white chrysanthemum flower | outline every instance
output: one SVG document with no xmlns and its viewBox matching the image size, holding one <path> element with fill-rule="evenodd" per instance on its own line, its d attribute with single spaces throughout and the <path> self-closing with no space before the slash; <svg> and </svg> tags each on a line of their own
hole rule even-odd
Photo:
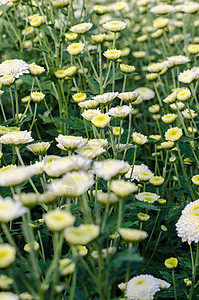
<svg viewBox="0 0 199 300">
<path fill-rule="evenodd" d="M 5 198 L 0 198 L 0 223 L 3 222 L 8 222 L 18 218 L 28 211 L 27 208 L 23 207 L 21 203 L 22 202 L 16 202 L 11 199 L 12 198 L 7 197 Z"/>
<path fill-rule="evenodd" d="M 118 94 L 118 98 L 125 102 L 129 102 L 133 101 L 137 99 L 139 95 L 139 92 L 133 91 L 131 92 L 125 92 Z"/>
<path fill-rule="evenodd" d="M 10 145 L 16 145 L 25 144 L 33 141 L 34 140 L 31 136 L 31 132 L 27 132 L 26 130 L 24 131 L 15 131 L 9 132 L 0 137 L 0 143 Z"/>
<path fill-rule="evenodd" d="M 5 166 L 7 167 L 2 167 L 0 170 L 0 186 L 13 186 L 18 185 L 29 179 L 32 176 L 36 174 L 37 170 L 34 166 L 18 166 L 20 167 L 14 166 Z"/>
<path fill-rule="evenodd" d="M 95 146 L 106 147 L 108 144 L 108 140 L 106 139 L 90 139 L 87 144 L 87 145 L 91 146 Z"/>
<path fill-rule="evenodd" d="M 84 109 L 89 109 L 96 108 L 99 104 L 100 103 L 95 100 L 86 100 L 88 101 L 79 102 L 78 105 L 79 106 Z"/>
<path fill-rule="evenodd" d="M 181 65 L 189 62 L 190 60 L 187 56 L 179 55 L 175 56 L 167 57 L 167 59 L 171 64 L 176 65 Z"/>
<path fill-rule="evenodd" d="M 155 92 L 152 90 L 146 87 L 141 87 L 134 90 L 139 93 L 138 100 L 139 98 L 144 101 L 147 100 L 153 99 L 155 96 Z"/>
<path fill-rule="evenodd" d="M 68 46 L 66 50 L 70 53 L 68 54 L 75 55 L 79 55 L 81 52 L 82 54 L 82 52 L 84 48 L 84 44 L 80 42 L 78 43 L 73 43 Z"/>
<path fill-rule="evenodd" d="M 86 144 L 87 141 L 88 140 L 80 136 L 70 136 L 59 134 L 57 138 L 54 139 L 58 142 L 57 147 L 63 150 L 73 150 L 78 148 Z"/>
<path fill-rule="evenodd" d="M 187 88 L 183 88 L 182 90 L 177 93 L 177 99 L 180 101 L 186 101 L 191 97 L 191 93 L 189 89 Z"/>
<path fill-rule="evenodd" d="M 84 171 L 74 172 L 76 171 L 69 173 L 67 173 L 63 178 L 55 180 L 47 186 L 47 189 L 51 192 L 59 196 L 77 197 L 83 194 L 92 186 L 94 182 L 92 174 L 89 174 Z"/>
<path fill-rule="evenodd" d="M 12 59 L 14 60 L 7 60 L 1 63 L 0 66 L 0 75 L 3 76 L 11 75 L 15 78 L 19 78 L 19 76 L 25 73 L 25 74 L 29 73 L 29 66 L 25 61 L 17 59 Z"/>
<path fill-rule="evenodd" d="M 153 203 L 159 199 L 161 197 L 157 195 L 157 194 L 149 192 L 142 192 L 140 193 L 139 193 L 136 195 L 135 196 L 136 199 L 140 201 L 151 203 Z"/>
<path fill-rule="evenodd" d="M 128 172 L 128 173 L 125 174 L 125 177 L 129 179 L 131 175 L 131 173 L 132 173 L 132 177 L 131 180 L 135 180 L 139 181 L 139 179 L 138 174 L 141 173 L 146 172 L 150 172 L 150 169 L 148 168 L 149 167 L 143 164 L 140 165 L 134 165 L 133 172 L 132 171 L 132 167 Z"/>
<path fill-rule="evenodd" d="M 140 133 L 135 132 L 132 134 L 133 140 L 133 142 L 138 145 L 142 145 L 146 143 L 148 141 L 147 138 L 147 137 Z"/>
<path fill-rule="evenodd" d="M 169 287 L 172 285 L 164 280 L 158 279 L 160 284 L 160 288 L 161 290 L 165 290 L 169 288 Z"/>
<path fill-rule="evenodd" d="M 32 75 L 35 76 L 41 75 L 45 70 L 46 69 L 42 67 L 38 65 L 37 65 L 34 63 L 30 64 L 29 65 L 29 70 Z"/>
<path fill-rule="evenodd" d="M 91 241 L 97 238 L 100 232 L 100 227 L 94 224 L 82 224 L 78 227 L 74 227 L 66 228 L 64 232 L 64 236 L 67 242 L 71 244 L 78 245 L 83 245 L 87 244 Z"/>
<path fill-rule="evenodd" d="M 184 242 L 188 242 L 189 246 L 192 242 L 198 243 L 199 241 L 198 226 L 199 228 L 199 199 L 195 201 L 188 204 L 182 212 L 181 216 L 176 224 L 177 235 L 182 238 L 183 243 Z"/>
<path fill-rule="evenodd" d="M 148 236 L 147 232 L 141 230 L 130 228 L 119 228 L 119 230 L 118 230 L 123 240 L 124 239 L 125 241 L 132 242 L 138 242 L 147 238 Z"/>
<path fill-rule="evenodd" d="M 113 177 L 122 172 L 128 167 L 128 163 L 125 162 L 120 160 L 113 159 L 109 159 L 107 160 L 94 162 L 92 169 L 92 173 L 96 174 L 97 176 L 102 178 L 105 180 L 109 180 Z"/>
<path fill-rule="evenodd" d="M 85 111 L 81 114 L 83 118 L 87 120 L 87 121 L 91 121 L 93 117 L 94 117 L 101 114 L 101 112 L 99 108 L 98 109 L 94 109 L 84 110 Z"/>
<path fill-rule="evenodd" d="M 92 159 L 96 158 L 97 157 L 103 153 L 107 151 L 106 150 L 99 146 L 95 145 L 86 145 L 82 147 L 80 147 L 77 151 L 76 149 L 76 153 L 77 153 L 82 156 Z"/>
<path fill-rule="evenodd" d="M 121 55 L 121 50 L 113 49 L 109 49 L 107 50 L 102 54 L 108 59 L 111 60 L 117 60 Z"/>
<path fill-rule="evenodd" d="M 107 126 L 110 122 L 111 118 L 109 117 L 107 113 L 105 114 L 101 114 L 97 115 L 91 119 L 91 123 L 97 127 L 99 128 L 103 128 Z"/>
<path fill-rule="evenodd" d="M 118 92 L 108 92 L 110 93 L 105 93 L 101 95 L 94 96 L 93 99 L 97 101 L 98 103 L 102 103 L 105 104 L 112 101 L 118 96 Z"/>
<path fill-rule="evenodd" d="M 59 260 L 59 269 L 62 276 L 66 276 L 72 274 L 75 270 L 76 265 L 75 262 L 74 263 L 71 259 L 67 258 L 62 258 L 64 259 Z"/>
<path fill-rule="evenodd" d="M 74 222 L 75 222 L 75 218 L 70 212 L 59 209 L 55 209 L 46 213 L 44 216 L 44 220 L 48 228 L 53 231 L 61 231 L 65 229 L 67 227 L 73 226 Z"/>
<path fill-rule="evenodd" d="M 159 280 L 151 275 L 141 275 L 134 277 L 126 283 L 126 290 L 125 294 L 128 300 L 150 300 L 154 299 L 154 295 L 159 291 L 160 291 L 160 284 Z"/>
<path fill-rule="evenodd" d="M 183 134 L 182 129 L 177 127 L 172 127 L 174 128 L 169 128 L 165 133 L 165 139 L 169 141 L 173 141 L 174 142 L 180 139 Z"/>
<path fill-rule="evenodd" d="M 192 70 L 185 70 L 178 75 L 178 80 L 183 83 L 188 84 L 192 82 L 196 77 L 196 73 Z"/>
<path fill-rule="evenodd" d="M 36 155 L 40 155 L 46 153 L 50 146 L 50 143 L 48 142 L 37 142 L 39 143 L 32 144 L 27 146 L 27 149 L 32 152 L 32 153 Z"/>
<path fill-rule="evenodd" d="M 98 199 L 96 200 L 102 204 L 107 205 L 105 204 L 109 203 L 109 205 L 114 205 L 117 201 L 118 203 L 119 199 L 115 194 L 111 192 L 107 193 L 103 192 L 100 190 L 99 190 L 93 195 Z"/>
<path fill-rule="evenodd" d="M 74 33 L 83 34 L 89 30 L 93 25 L 93 24 L 89 22 L 87 23 L 83 23 L 75 25 L 70 28 L 70 31 Z"/>
<path fill-rule="evenodd" d="M 176 119 L 177 117 L 177 115 L 173 113 L 169 113 L 167 114 L 162 116 L 162 118 L 161 118 L 164 123 L 169 124 L 173 123 Z"/>
<path fill-rule="evenodd" d="M 167 4 L 163 3 L 159 4 L 151 8 L 150 11 L 151 12 L 155 14 L 163 15 L 164 14 L 172 13 L 176 11 L 175 7 L 172 5 Z"/>
<path fill-rule="evenodd" d="M 147 69 L 149 72 L 154 73 L 158 73 L 164 69 L 165 67 L 165 63 L 163 62 L 159 63 L 154 63 L 148 66 Z"/>
<path fill-rule="evenodd" d="M 3 300 L 19 300 L 18 294 L 17 296 L 16 294 L 9 292 L 0 292 L 0 299 Z"/>
<path fill-rule="evenodd" d="M 132 111 L 134 109 L 130 106 L 124 105 L 123 106 L 119 106 L 111 108 L 108 113 L 109 115 L 119 118 L 123 118 L 127 117 Z"/>
<path fill-rule="evenodd" d="M 126 197 L 133 193 L 137 192 L 138 188 L 134 183 L 128 181 L 120 180 L 114 180 L 116 181 L 111 181 L 110 188 L 116 195 L 123 198 L 124 197 Z"/>
<path fill-rule="evenodd" d="M 189 119 L 189 120 L 193 119 L 198 115 L 194 110 L 190 109 L 184 109 L 186 110 L 182 111 L 182 115 L 183 115 L 185 119 Z"/>
<path fill-rule="evenodd" d="M 126 27 L 126 23 L 121 21 L 110 21 L 104 24 L 103 25 L 104 28 L 113 32 L 117 32 L 122 30 Z"/>
</svg>

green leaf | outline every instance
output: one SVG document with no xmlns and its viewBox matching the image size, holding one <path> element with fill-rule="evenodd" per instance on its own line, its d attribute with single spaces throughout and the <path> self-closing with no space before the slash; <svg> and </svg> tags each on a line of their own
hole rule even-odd
<svg viewBox="0 0 199 300">
<path fill-rule="evenodd" d="M 160 211 L 161 209 L 157 207 L 156 206 L 145 202 L 136 201 L 131 205 L 128 206 L 137 207 L 144 208 L 149 210 Z"/>
</svg>

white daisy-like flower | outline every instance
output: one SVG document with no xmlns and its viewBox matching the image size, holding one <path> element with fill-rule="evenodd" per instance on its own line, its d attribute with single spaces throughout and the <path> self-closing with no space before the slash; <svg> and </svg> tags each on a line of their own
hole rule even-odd
<svg viewBox="0 0 199 300">
<path fill-rule="evenodd" d="M 130 106 L 124 105 L 122 106 L 118 106 L 110 109 L 108 113 L 109 115 L 120 118 L 124 118 L 126 117 L 132 112 L 133 108 Z"/>
<path fill-rule="evenodd" d="M 178 75 L 178 80 L 183 83 L 188 84 L 192 82 L 196 77 L 196 73 L 192 70 L 185 70 Z"/>
<path fill-rule="evenodd" d="M 101 114 L 101 112 L 99 108 L 97 109 L 93 109 L 83 110 L 85 111 L 81 114 L 83 118 L 87 120 L 87 121 L 91 121 L 93 117 L 97 116 L 97 115 Z"/>
<path fill-rule="evenodd" d="M 77 152 L 75 153 L 79 153 L 78 154 L 88 158 L 93 159 L 99 156 L 103 153 L 107 151 L 103 148 L 99 146 L 95 145 L 84 145 L 86 146 L 81 147 L 75 151 Z"/>
<path fill-rule="evenodd" d="M 0 143 L 10 145 L 16 145 L 29 143 L 33 141 L 34 140 L 31 136 L 31 132 L 23 131 L 13 131 L 5 134 L 0 138 Z"/>
<path fill-rule="evenodd" d="M 126 27 L 126 23 L 121 21 L 109 21 L 111 22 L 107 22 L 104 24 L 103 25 L 104 28 L 109 30 L 113 32 L 117 32 L 122 30 Z"/>
<path fill-rule="evenodd" d="M 118 94 L 118 98 L 125 102 L 129 102 L 133 101 L 137 99 L 139 95 L 139 92 L 133 91 L 131 92 L 125 92 Z"/>
<path fill-rule="evenodd" d="M 182 212 L 181 216 L 176 224 L 177 235 L 182 238 L 183 243 L 184 242 L 188 242 L 189 246 L 192 242 L 198 243 L 199 241 L 199 235 L 198 231 L 199 225 L 199 199 L 195 201 L 188 204 Z"/>
<path fill-rule="evenodd" d="M 58 142 L 57 147 L 61 149 L 66 151 L 67 150 L 72 150 L 76 149 L 85 144 L 86 144 L 87 140 L 80 136 L 70 136 L 59 134 L 57 138 L 54 139 Z"/>
<path fill-rule="evenodd" d="M 134 165 L 132 176 L 131 180 L 135 180 L 139 181 L 138 173 L 139 174 L 140 173 L 147 172 L 151 172 L 149 168 L 147 168 L 149 167 L 143 164 L 139 165 Z M 129 179 L 132 171 L 132 167 L 128 172 L 128 173 L 125 174 L 125 177 Z"/>
<path fill-rule="evenodd" d="M 17 59 L 12 59 L 14 60 L 7 60 L 1 63 L 0 66 L 0 75 L 2 76 L 11 75 L 16 78 L 19 78 L 19 76 L 25 73 L 25 74 L 29 73 L 29 63 L 28 65 L 25 61 Z"/>
<path fill-rule="evenodd" d="M 33 166 L 19 166 L 19 167 L 10 165 L 12 166 L 10 166 L 2 167 L 0 170 L 0 186 L 4 187 L 7 186 L 13 186 L 18 185 L 29 179 L 29 178 L 37 173 L 37 169 L 32 165 Z"/>
<path fill-rule="evenodd" d="M 28 211 L 27 208 L 23 207 L 21 202 L 17 202 L 8 197 L 4 198 L 4 199 L 0 197 L 0 223 L 3 222 L 8 222 L 18 218 Z"/>
<path fill-rule="evenodd" d="M 139 193 L 136 195 L 135 196 L 136 199 L 140 201 L 151 203 L 153 203 L 159 199 L 161 197 L 157 195 L 157 194 L 149 192 L 142 192 L 140 193 Z"/>
<path fill-rule="evenodd" d="M 104 104 L 112 101 L 118 96 L 118 92 L 108 92 L 110 93 L 105 93 L 101 95 L 98 95 L 92 98 L 95 100 L 99 103 L 103 103 Z"/>
<path fill-rule="evenodd" d="M 122 172 L 128 167 L 128 163 L 125 162 L 120 160 L 112 159 L 107 159 L 109 160 L 99 161 L 95 161 L 92 168 L 92 173 L 96 174 L 97 176 L 102 178 L 105 180 L 109 180 L 113 177 Z"/>
<path fill-rule="evenodd" d="M 16 294 L 9 292 L 0 292 L 0 299 L 3 300 L 19 300 L 18 294 L 17 296 Z"/>
<path fill-rule="evenodd" d="M 126 296 L 128 300 L 150 300 L 154 299 L 154 295 L 159 291 L 160 291 L 160 284 L 159 280 L 151 275 L 141 275 L 134 277 L 126 283 L 126 289 L 125 296 Z"/>
<path fill-rule="evenodd" d="M 189 62 L 191 60 L 186 56 L 181 55 L 177 55 L 175 56 L 167 57 L 167 59 L 171 64 L 176 65 L 181 65 Z"/>
<path fill-rule="evenodd" d="M 137 91 L 139 94 L 138 99 L 140 99 L 144 101 L 147 100 L 153 99 L 155 96 L 155 92 L 152 90 L 146 87 L 141 87 L 134 90 Z"/>
<path fill-rule="evenodd" d="M 70 28 L 70 31 L 74 33 L 82 34 L 88 31 L 93 25 L 93 24 L 89 22 L 87 23 L 83 23 L 75 25 Z"/>
</svg>

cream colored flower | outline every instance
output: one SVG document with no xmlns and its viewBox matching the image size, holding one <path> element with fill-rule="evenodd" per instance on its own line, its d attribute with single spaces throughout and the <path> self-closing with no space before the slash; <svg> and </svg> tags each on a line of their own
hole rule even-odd
<svg viewBox="0 0 199 300">
<path fill-rule="evenodd" d="M 12 198 L 7 197 L 5 198 L 0 198 L 0 223 L 3 222 L 8 222 L 18 218 L 22 215 L 27 212 L 27 209 L 25 207 L 24 208 L 20 202 L 16 202 L 11 199 Z"/>
<path fill-rule="evenodd" d="M 175 91 L 174 92 L 167 96 L 163 101 L 164 102 L 170 104 L 176 101 L 177 97 L 177 93 L 179 92 Z"/>
<path fill-rule="evenodd" d="M 86 100 L 88 101 L 79 102 L 78 105 L 79 106 L 84 109 L 89 109 L 96 108 L 99 104 L 99 102 L 95 100 Z"/>
<path fill-rule="evenodd" d="M 115 254 L 115 253 L 117 249 L 116 247 L 107 247 L 109 248 L 105 248 L 101 250 L 101 254 L 103 258 L 106 258 L 111 255 Z M 91 256 L 95 259 L 99 259 L 99 252 L 94 250 L 94 251 L 91 252 Z"/>
<path fill-rule="evenodd" d="M 184 118 L 189 120 L 193 119 L 198 115 L 194 110 L 190 109 L 184 109 L 186 110 L 182 111 L 182 116 L 183 114 Z"/>
<path fill-rule="evenodd" d="M 173 141 L 174 142 L 180 139 L 183 134 L 182 129 L 177 127 L 172 127 L 174 128 L 170 128 L 166 131 L 165 135 L 165 139 L 169 141 Z"/>
<path fill-rule="evenodd" d="M 149 203 L 153 203 L 159 199 L 161 197 L 157 195 L 157 194 L 149 192 L 140 192 L 142 193 L 137 193 L 139 194 L 135 195 L 135 198 L 139 201 L 147 202 Z"/>
<path fill-rule="evenodd" d="M 85 101 L 87 96 L 86 93 L 80 92 L 72 95 L 73 100 L 77 103 Z"/>
<path fill-rule="evenodd" d="M 52 5 L 56 8 L 60 8 L 67 7 L 69 5 L 70 1 L 71 0 L 52 0 Z"/>
<path fill-rule="evenodd" d="M 168 61 L 174 65 L 181 65 L 189 62 L 190 60 L 187 56 L 179 55 L 177 56 L 172 56 L 167 58 Z"/>
<path fill-rule="evenodd" d="M 32 176 L 37 172 L 37 169 L 33 166 L 18 166 L 20 167 L 12 166 L 5 166 L 7 167 L 2 167 L 0 170 L 0 186 L 12 186 L 19 185 L 30 178 Z"/>
<path fill-rule="evenodd" d="M 83 23 L 75 25 L 70 28 L 70 31 L 74 33 L 83 34 L 89 30 L 93 25 L 93 24 L 89 22 L 90 23 Z"/>
<path fill-rule="evenodd" d="M 65 38 L 69 41 L 75 41 L 77 39 L 78 35 L 79 34 L 69 32 L 67 33 L 65 33 Z"/>
<path fill-rule="evenodd" d="M 10 145 L 17 145 L 29 143 L 33 141 L 34 140 L 31 136 L 31 132 L 23 131 L 11 131 L 13 132 L 9 132 L 0 137 L 0 143 Z"/>
<path fill-rule="evenodd" d="M 180 101 L 175 103 L 170 104 L 170 108 L 175 111 L 180 110 L 180 111 L 184 109 L 185 105 L 183 102 Z"/>
<path fill-rule="evenodd" d="M 16 78 L 12 75 L 5 75 L 1 77 L 0 78 L 0 84 L 7 86 L 13 85 L 11 84 L 14 83 L 15 79 Z"/>
<path fill-rule="evenodd" d="M 138 188 L 134 183 L 128 181 L 120 180 L 114 180 L 116 181 L 111 181 L 110 185 L 110 189 L 119 197 L 124 198 L 122 197 L 126 197 L 133 193 L 137 192 Z"/>
<path fill-rule="evenodd" d="M 196 77 L 196 73 L 192 70 L 185 70 L 179 74 L 178 79 L 181 82 L 186 84 L 190 84 Z"/>
<path fill-rule="evenodd" d="M 87 145 L 91 146 L 95 146 L 106 147 L 108 144 L 108 140 L 106 139 L 90 139 L 87 144 Z"/>
<path fill-rule="evenodd" d="M 34 251 L 38 251 L 39 249 L 39 243 L 35 241 L 25 244 L 24 249 L 25 252 L 30 253 L 31 252 L 31 248 L 35 249 L 34 250 Z"/>
<path fill-rule="evenodd" d="M 79 43 L 73 43 L 68 46 L 66 50 L 70 53 L 68 54 L 75 55 L 79 55 L 81 52 L 82 54 L 82 52 L 84 48 L 84 43 L 83 45 L 80 41 Z"/>
<path fill-rule="evenodd" d="M 27 149 L 33 153 L 33 154 L 38 155 L 42 155 L 46 153 L 50 146 L 50 143 L 48 142 L 41 142 L 33 144 L 27 146 Z"/>
<path fill-rule="evenodd" d="M 11 285 L 12 285 L 14 281 L 13 280 L 12 278 L 7 276 L 3 274 L 1 274 L 0 277 L 0 288 L 3 290 L 9 290 Z"/>
<path fill-rule="evenodd" d="M 65 229 L 64 234 L 64 236 L 67 242 L 71 244 L 78 245 L 85 245 L 87 244 L 98 237 L 100 232 L 100 230 L 99 226 L 92 224 L 82 224 L 78 227 L 72 227 Z"/>
<path fill-rule="evenodd" d="M 124 118 L 128 116 L 132 111 L 134 109 L 129 105 L 130 106 L 124 105 L 123 106 L 119 106 L 111 108 L 108 113 L 109 115 L 119 118 Z"/>
<path fill-rule="evenodd" d="M 31 17 L 30 24 L 32 27 L 37 27 L 35 28 L 39 27 L 45 23 L 45 18 L 42 16 L 37 16 L 32 18 Z"/>
<path fill-rule="evenodd" d="M 109 160 L 100 161 L 96 161 L 93 163 L 92 172 L 93 173 L 102 178 L 105 180 L 109 180 L 121 172 L 125 171 L 128 166 L 129 165 L 125 162 L 120 160 L 112 159 L 107 159 Z"/>
<path fill-rule="evenodd" d="M 176 120 L 177 116 L 176 114 L 169 113 L 163 116 L 161 117 L 163 118 L 161 118 L 163 122 L 167 124 L 171 124 L 172 123 Z"/>
<path fill-rule="evenodd" d="M 168 18 L 158 17 L 160 18 L 155 18 L 157 19 L 153 20 L 153 26 L 158 29 L 160 29 L 164 28 L 168 25 L 169 21 L 169 20 Z"/>
<path fill-rule="evenodd" d="M 147 238 L 148 236 L 147 232 L 141 230 L 126 228 L 119 228 L 119 233 L 124 240 L 130 242 L 138 242 Z"/>
<path fill-rule="evenodd" d="M 70 212 L 61 210 L 57 208 L 57 209 L 47 212 L 44 216 L 44 220 L 48 228 L 53 231 L 61 231 L 65 229 L 67 227 L 73 226 L 74 222 L 75 222 L 75 218 Z"/>
<path fill-rule="evenodd" d="M 134 90 L 137 91 L 139 94 L 138 100 L 140 97 L 142 101 L 143 99 L 143 101 L 152 99 L 156 96 L 155 95 L 154 91 L 146 87 L 141 87 Z"/>
<path fill-rule="evenodd" d="M 118 32 L 122 30 L 126 27 L 126 23 L 121 21 L 110 21 L 104 24 L 103 25 L 104 28 L 109 30 L 113 32 Z"/>
<path fill-rule="evenodd" d="M 108 59 L 111 60 L 117 60 L 121 55 L 121 51 L 116 49 L 109 49 L 107 50 L 102 54 Z"/>
<path fill-rule="evenodd" d="M 112 131 L 114 136 L 118 136 L 123 134 L 124 133 L 124 129 L 119 126 L 114 126 L 116 127 L 112 127 Z"/>
<path fill-rule="evenodd" d="M 99 103 L 105 104 L 110 102 L 114 100 L 118 95 L 118 92 L 108 92 L 110 93 L 105 93 L 101 95 L 94 96 L 93 99 L 97 101 Z"/>
<path fill-rule="evenodd" d="M 131 65 L 124 64 L 120 64 L 120 69 L 123 73 L 128 74 L 133 73 L 135 70 L 135 66 Z"/>
<path fill-rule="evenodd" d="M 92 159 L 93 159 L 99 156 L 103 153 L 107 151 L 106 150 L 99 146 L 93 145 L 94 146 L 86 145 L 82 147 L 80 147 L 77 151 L 76 149 L 76 153 L 77 153 L 82 156 L 85 157 Z"/>
<path fill-rule="evenodd" d="M 66 258 L 59 260 L 59 268 L 62 276 L 66 276 L 72 274 L 75 270 L 76 265 L 75 262 L 74 263 L 71 259 L 67 258 Z"/>
<path fill-rule="evenodd" d="M 185 101 L 189 100 L 190 96 L 191 98 L 191 93 L 189 89 L 187 88 L 185 88 L 183 89 L 177 93 L 177 99 L 180 101 Z"/>
<path fill-rule="evenodd" d="M 150 179 L 154 177 L 154 174 L 150 171 L 147 171 L 143 172 L 139 172 L 138 177 L 140 181 L 146 182 L 150 180 Z"/>
<path fill-rule="evenodd" d="M 95 116 L 91 119 L 92 124 L 96 126 L 97 127 L 102 128 L 106 127 L 109 124 L 110 120 L 110 116 L 109 118 L 108 114 L 99 114 Z"/>
<path fill-rule="evenodd" d="M 118 95 L 117 97 L 123 101 L 126 102 L 131 102 L 137 99 L 139 95 L 139 92 L 134 91 L 132 92 L 123 92 L 119 94 Z"/>
<path fill-rule="evenodd" d="M 154 186 L 161 186 L 164 182 L 164 178 L 160 176 L 155 176 L 148 181 Z"/>
<path fill-rule="evenodd" d="M 149 110 L 150 113 L 155 114 L 153 113 L 158 113 L 160 110 L 160 106 L 157 104 L 153 104 L 155 105 L 150 106 L 148 110 Z"/>
<path fill-rule="evenodd" d="M 25 193 L 15 194 L 13 197 L 15 201 L 19 201 L 26 207 L 31 207 L 35 206 L 38 201 L 39 197 L 39 195 L 35 193 L 31 193 L 31 192 L 29 193 Z"/>
<path fill-rule="evenodd" d="M 133 142 L 136 144 L 141 145 L 145 144 L 148 140 L 147 141 L 147 137 L 140 133 L 134 132 L 132 135 L 133 139 Z"/>
<path fill-rule="evenodd" d="M 3 76 L 11 75 L 15 78 L 19 78 L 19 76 L 25 73 L 25 74 L 29 73 L 29 66 L 25 61 L 17 59 L 12 59 L 14 60 L 6 60 L 0 64 L 0 75 Z"/>
<path fill-rule="evenodd" d="M 57 147 L 63 150 L 74 150 L 84 145 L 87 141 L 88 140 L 80 136 L 70 136 L 59 134 L 59 136 L 54 139 L 58 142 Z"/>
<path fill-rule="evenodd" d="M 94 43 L 99 44 L 101 44 L 105 39 L 106 36 L 103 32 L 103 34 L 91 35 L 91 37 L 94 42 Z"/>
<path fill-rule="evenodd" d="M 31 95 L 31 100 L 34 102 L 38 103 L 42 101 L 44 98 L 45 96 L 46 95 L 41 92 L 39 92 L 35 91 L 37 92 L 32 92 Z"/>
<path fill-rule="evenodd" d="M 97 109 L 92 109 L 84 110 L 84 111 L 81 115 L 83 118 L 90 122 L 91 121 L 93 117 L 100 115 L 101 113 L 100 109 L 99 108 Z"/>
<path fill-rule="evenodd" d="M 107 193 L 103 192 L 100 190 L 98 190 L 97 193 L 94 193 L 94 196 L 96 196 L 98 202 L 100 202 L 102 204 L 106 205 L 108 203 L 109 205 L 113 205 L 119 201 L 119 199 L 115 194 L 111 192 Z"/>
<path fill-rule="evenodd" d="M 14 247 L 8 244 L 4 244 L 6 243 L 0 245 L 0 268 L 6 268 L 10 266 L 14 261 L 15 259 L 16 251 Z M 1 297 L 1 293 L 0 292 L 0 297 Z M 0 298 L 1 299 L 3 298 Z"/>
<path fill-rule="evenodd" d="M 37 76 L 41 75 L 45 70 L 46 69 L 42 67 L 38 65 L 37 65 L 34 63 L 30 64 L 29 65 L 29 70 L 32 75 Z"/>
<path fill-rule="evenodd" d="M 145 57 L 146 53 L 145 51 L 135 51 L 132 53 L 134 57 L 139 59 Z"/>
</svg>

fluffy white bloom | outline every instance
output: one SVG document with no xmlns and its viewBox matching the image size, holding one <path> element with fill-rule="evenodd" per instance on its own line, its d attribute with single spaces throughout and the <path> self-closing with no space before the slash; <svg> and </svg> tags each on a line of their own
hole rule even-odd
<svg viewBox="0 0 199 300">
<path fill-rule="evenodd" d="M 134 91 L 139 93 L 138 99 L 143 100 L 141 101 L 149 100 L 155 97 L 155 92 L 152 90 L 146 87 L 139 87 L 141 88 L 134 89 L 136 90 Z"/>
<path fill-rule="evenodd" d="M 162 4 L 159 4 L 151 8 L 150 11 L 151 12 L 155 14 L 159 14 L 160 15 L 174 12 L 176 11 L 175 7 L 172 5 L 166 4 L 160 3 Z"/>
<path fill-rule="evenodd" d="M 199 226 L 199 199 L 195 201 L 188 204 L 182 212 L 181 216 L 176 224 L 177 235 L 182 238 L 183 243 L 184 242 L 188 242 L 189 246 L 192 242 L 198 243 L 199 241 L 199 234 L 198 230 Z"/>
<path fill-rule="evenodd" d="M 12 199 L 8 197 L 4 198 L 4 199 L 0 197 L 0 222 L 8 222 L 13 220 L 19 217 L 28 211 L 27 208 L 23 207 L 21 203 L 22 202 L 16 202 L 12 200 Z"/>
<path fill-rule="evenodd" d="M 190 61 L 190 59 L 186 56 L 180 55 L 175 56 L 167 57 L 167 60 L 173 65 L 181 65 L 186 63 Z"/>
<path fill-rule="evenodd" d="M 86 144 L 87 140 L 80 136 L 68 136 L 60 134 L 59 135 L 55 140 L 58 142 L 57 147 L 63 150 L 67 150 L 76 149 L 85 144 Z"/>
<path fill-rule="evenodd" d="M 29 73 L 29 66 L 25 61 L 17 59 L 12 59 L 14 60 L 7 60 L 1 63 L 0 66 L 0 75 L 4 76 L 9 75 L 11 75 L 16 78 L 19 78 L 19 76 L 25 73 Z"/>
<path fill-rule="evenodd" d="M 139 181 L 139 179 L 138 174 L 141 173 L 146 172 L 150 172 L 150 169 L 148 168 L 149 167 L 143 164 L 139 165 L 134 165 L 132 176 L 132 180 L 136 180 Z M 130 178 L 131 173 L 132 171 L 132 167 L 125 175 L 126 178 Z"/>
<path fill-rule="evenodd" d="M 105 93 L 101 95 L 98 95 L 92 98 L 95 100 L 99 103 L 103 103 L 104 104 L 110 102 L 118 96 L 118 92 L 108 92 L 110 93 Z"/>
<path fill-rule="evenodd" d="M 84 171 L 74 172 L 76 171 L 69 173 L 68 173 L 61 179 L 54 180 L 51 184 L 47 185 L 47 189 L 51 192 L 59 196 L 63 196 L 74 197 L 79 196 L 83 194 L 92 186 L 94 182 L 92 174 L 89 174 Z"/>
<path fill-rule="evenodd" d="M 81 147 L 75 151 L 77 152 L 75 153 L 79 153 L 78 154 L 88 158 L 93 159 L 105 152 L 107 151 L 101 147 L 97 145 L 86 145 L 82 147 Z"/>
<path fill-rule="evenodd" d="M 161 197 L 157 195 L 157 194 L 149 192 L 142 192 L 140 193 L 139 193 L 136 195 L 135 196 L 136 199 L 140 201 L 151 203 L 153 203 Z"/>
<path fill-rule="evenodd" d="M 117 32 L 122 30 L 126 27 L 126 23 L 121 21 L 111 21 L 107 22 L 104 24 L 103 25 L 104 28 L 109 30 L 113 32 Z"/>
<path fill-rule="evenodd" d="M 83 118 L 87 120 L 87 121 L 91 121 L 93 117 L 97 116 L 97 115 L 101 114 L 101 110 L 100 112 L 99 108 L 97 109 L 93 109 L 83 110 L 85 111 L 81 114 Z"/>
<path fill-rule="evenodd" d="M 14 294 L 10 292 L 0 292 L 0 299 L 3 300 L 19 300 L 19 299 L 18 295 Z"/>
<path fill-rule="evenodd" d="M 188 84 L 192 82 L 196 77 L 196 73 L 192 70 L 185 70 L 179 74 L 178 79 L 180 82 Z"/>
<path fill-rule="evenodd" d="M 31 136 L 31 132 L 23 131 L 14 131 L 4 134 L 0 139 L 0 143 L 5 144 L 12 145 L 16 145 L 28 143 L 33 141 L 34 140 Z"/>
<path fill-rule="evenodd" d="M 36 174 L 37 170 L 34 166 L 18 166 L 20 167 L 14 166 L 8 166 L 0 169 L 0 186 L 13 186 L 18 185 L 29 179 L 32 176 Z"/>
<path fill-rule="evenodd" d="M 105 180 L 109 180 L 113 177 L 122 172 L 128 167 L 128 163 L 125 162 L 120 160 L 112 159 L 107 159 L 109 160 L 102 161 L 98 161 L 94 162 L 92 169 L 92 173 L 96 174 L 97 176 L 102 178 Z"/>
<path fill-rule="evenodd" d="M 150 300 L 154 299 L 154 296 L 156 292 L 160 291 L 160 284 L 159 280 L 151 275 L 141 275 L 134 277 L 126 283 L 126 292 L 125 294 L 128 300 Z"/>
<path fill-rule="evenodd" d="M 93 25 L 93 24 L 89 22 L 87 23 L 83 23 L 75 25 L 70 28 L 70 31 L 74 33 L 82 34 L 88 31 Z"/>
<path fill-rule="evenodd" d="M 122 106 L 118 106 L 110 109 L 108 113 L 109 115 L 120 118 L 124 118 L 130 114 L 132 112 L 133 108 L 130 106 L 124 105 Z"/>
</svg>

